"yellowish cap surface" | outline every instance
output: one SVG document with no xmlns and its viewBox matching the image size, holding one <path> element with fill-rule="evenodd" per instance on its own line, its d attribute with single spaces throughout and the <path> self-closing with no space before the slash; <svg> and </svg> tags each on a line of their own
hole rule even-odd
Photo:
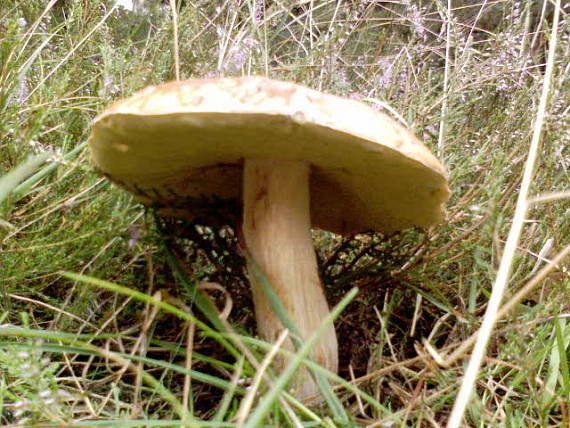
<svg viewBox="0 0 570 428">
<path fill-rule="evenodd" d="M 389 117 L 360 102 L 322 93 L 296 84 L 259 77 L 246 77 L 174 82 L 147 88 L 113 105 L 95 119 L 89 141 L 93 160 L 97 168 L 115 182 L 135 194 L 145 204 L 155 204 L 166 213 L 214 221 L 217 206 L 234 207 L 238 216 L 240 203 L 243 158 L 270 158 L 303 160 L 312 164 L 311 187 L 311 213 L 313 226 L 340 233 L 352 233 L 372 230 L 390 232 L 416 226 L 424 227 L 440 222 L 443 217 L 443 205 L 449 197 L 446 169 L 417 138 Z"/>
</svg>

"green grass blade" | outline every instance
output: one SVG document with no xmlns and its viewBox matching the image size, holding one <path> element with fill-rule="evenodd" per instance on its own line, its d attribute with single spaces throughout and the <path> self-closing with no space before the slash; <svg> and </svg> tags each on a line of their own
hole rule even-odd
<svg viewBox="0 0 570 428">
<path fill-rule="evenodd" d="M 212 422 L 222 422 L 224 419 L 228 411 L 232 401 L 234 397 L 237 386 L 237 382 L 231 382 L 229 387 L 226 391 L 218 408 Z M 245 357 L 243 356 L 238 359 L 238 360 L 234 367 L 234 377 L 237 379 L 243 371 Z"/>
<path fill-rule="evenodd" d="M 86 421 L 74 422 L 73 427 L 87 427 L 136 428 L 159 427 L 157 428 L 178 427 L 187 427 L 187 422 L 180 420 L 166 420 L 162 419 L 156 420 L 143 419 L 137 420 L 131 420 L 119 419 L 117 420 L 108 420 Z M 199 427 L 228 428 L 238 427 L 236 424 L 227 422 L 214 422 L 199 420 Z M 48 427 L 48 425 L 44 425 L 43 427 Z"/>
<path fill-rule="evenodd" d="M 49 153 L 43 153 L 38 155 L 32 156 L 22 163 L 1 177 L 0 178 L 0 215 L 4 214 L 8 208 L 7 203 L 11 198 L 11 194 L 20 184 L 37 171 L 40 166 L 48 159 L 51 154 Z"/>
<path fill-rule="evenodd" d="M 88 343 L 86 342 L 79 342 L 68 334 L 63 333 L 21 328 L 17 327 L 0 328 L 0 337 L 20 337 L 38 338 L 66 343 L 66 345 L 45 344 L 41 345 L 9 342 L 0 342 L 0 349 L 21 348 L 40 349 L 47 352 L 60 353 L 71 353 L 85 355 L 98 355 L 101 353 L 92 347 L 86 347 L 77 343 Z M 244 394 L 245 390 L 240 387 L 233 387 L 228 381 L 193 369 L 189 370 L 180 365 L 161 360 L 118 352 L 114 352 L 114 355 L 130 360 L 143 363 L 149 366 L 163 368 L 183 375 L 188 374 L 195 380 L 205 384 L 211 385 L 226 391 L 230 389 L 239 394 Z M 100 339 L 99 335 L 96 339 Z"/>
<path fill-rule="evenodd" d="M 347 294 L 335 307 L 325 319 L 317 331 L 304 343 L 280 376 L 277 378 L 273 387 L 261 400 L 258 406 L 248 420 L 244 428 L 254 428 L 260 426 L 263 420 L 271 409 L 278 396 L 301 365 L 304 359 L 308 356 L 312 346 L 314 345 L 327 328 L 331 326 L 333 322 L 358 293 L 358 289 L 353 287 Z"/>
<path fill-rule="evenodd" d="M 239 356 L 239 352 L 232 347 L 222 335 L 203 322 L 199 320 L 192 315 L 166 302 L 158 300 L 146 294 L 130 288 L 99 279 L 84 275 L 68 272 L 62 272 L 61 275 L 70 279 L 106 289 L 112 291 L 132 297 L 139 300 L 156 306 L 173 314 L 186 321 L 194 323 L 201 329 L 221 343 L 225 345 L 228 351 L 233 350 L 234 356 Z M 202 297 L 209 305 L 209 301 Z"/>
<path fill-rule="evenodd" d="M 286 309 L 275 292 L 267 277 L 259 265 L 250 257 L 248 257 L 248 263 L 250 274 L 254 276 L 257 283 L 262 285 L 263 290 L 265 294 L 270 301 L 272 308 L 277 315 L 284 326 L 292 332 L 293 343 L 298 352 L 303 346 L 302 339 L 298 329 L 294 322 L 289 315 Z M 334 393 L 326 378 L 318 372 L 309 371 L 316 379 L 318 387 L 322 394 L 325 401 L 338 420 L 348 421 L 348 417 L 342 405 Z M 311 359 L 308 353 L 307 360 Z"/>
<path fill-rule="evenodd" d="M 331 382 L 343 387 L 346 390 L 358 396 L 364 401 L 381 414 L 389 413 L 388 409 L 382 406 L 376 399 L 360 389 L 350 382 L 342 378 L 335 373 L 329 371 L 311 360 L 305 359 L 303 362 L 306 366 L 324 376 Z M 239 336 L 240 340 L 251 345 L 267 351 L 273 346 L 261 340 L 245 336 Z M 280 349 L 278 352 L 290 359 L 294 357 L 296 354 L 285 349 Z"/>
<path fill-rule="evenodd" d="M 44 167 L 39 171 L 28 178 L 15 187 L 11 195 L 12 202 L 15 203 L 27 194 L 33 186 L 52 173 L 59 167 L 61 163 L 57 161 L 54 161 Z M 72 150 L 65 154 L 62 158 L 63 161 L 69 161 L 73 159 L 87 147 L 87 142 L 82 142 Z"/>
<path fill-rule="evenodd" d="M 176 279 L 180 281 L 185 288 L 191 292 L 193 298 L 193 302 L 214 326 L 219 332 L 223 332 L 226 330 L 223 324 L 219 318 L 217 310 L 213 306 L 210 300 L 201 292 L 200 292 L 195 285 L 187 276 L 184 270 L 172 252 L 164 242 L 164 250 L 167 257 L 167 261 L 175 275 Z M 225 340 L 222 335 L 217 334 L 216 339 L 238 360 L 241 354 L 235 347 Z"/>
</svg>

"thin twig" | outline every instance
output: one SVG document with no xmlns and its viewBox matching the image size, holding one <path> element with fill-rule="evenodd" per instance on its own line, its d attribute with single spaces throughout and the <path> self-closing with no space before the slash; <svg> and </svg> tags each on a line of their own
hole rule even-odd
<svg viewBox="0 0 570 428">
<path fill-rule="evenodd" d="M 438 157 L 443 159 L 444 151 L 445 129 L 448 103 L 448 99 L 450 94 L 449 89 L 450 57 L 451 44 L 450 35 L 450 30 L 452 21 L 451 18 L 452 9 L 451 0 L 448 0 L 447 15 L 445 20 L 446 36 L 445 65 L 444 71 L 443 92 L 445 97 L 442 104 L 441 111 L 437 149 L 438 149 Z"/>
<path fill-rule="evenodd" d="M 195 323 L 188 322 L 188 326 L 187 337 L 187 341 L 186 358 L 185 367 L 187 371 L 185 375 L 184 381 L 183 394 L 183 406 L 187 414 L 189 409 L 190 399 L 192 380 L 191 376 L 192 364 L 192 358 L 194 341 L 195 329 Z"/>
<path fill-rule="evenodd" d="M 241 404 L 236 416 L 237 424 L 238 426 L 242 426 L 245 422 L 247 417 L 250 412 L 254 402 L 255 396 L 260 387 L 261 382 L 265 373 L 288 335 L 288 329 L 283 329 L 276 341 L 264 358 L 260 366 L 257 370 L 254 378 L 246 396 L 242 400 Z"/>
<path fill-rule="evenodd" d="M 570 254 L 570 245 L 568 245 L 549 263 L 540 270 L 538 274 L 516 293 L 497 313 L 497 321 L 503 318 L 546 278 L 555 268 L 559 266 L 563 259 Z M 449 367 L 459 359 L 462 358 L 467 351 L 475 342 L 479 334 L 479 330 L 474 333 L 457 348 L 454 352 L 444 359 L 441 365 L 445 367 Z"/>
<path fill-rule="evenodd" d="M 488 342 L 497 319 L 501 302 L 507 286 L 514 258 L 528 208 L 528 195 L 538 157 L 540 145 L 540 139 L 546 111 L 546 106 L 550 89 L 557 41 L 560 7 L 560 0 L 557 0 L 552 28 L 550 45 L 542 92 L 536 118 L 533 135 L 525 168 L 511 228 L 506 243 L 496 279 L 479 334 L 460 389 L 447 425 L 448 428 L 457 428 L 461 425 L 464 413 L 473 391 L 476 379 L 483 359 L 485 355 Z"/>
<path fill-rule="evenodd" d="M 175 72 L 176 80 L 179 81 L 180 79 L 180 63 L 179 50 L 178 27 L 178 15 L 176 5 L 176 0 L 170 0 L 170 6 L 172 10 L 173 32 L 173 49 L 175 65 Z"/>
</svg>

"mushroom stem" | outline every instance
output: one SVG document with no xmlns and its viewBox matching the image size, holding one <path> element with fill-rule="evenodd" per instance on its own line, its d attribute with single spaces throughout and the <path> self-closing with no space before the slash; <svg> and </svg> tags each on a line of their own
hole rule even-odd
<svg viewBox="0 0 570 428">
<path fill-rule="evenodd" d="M 281 160 L 246 159 L 244 163 L 244 177 L 243 196 L 244 200 L 243 233 L 247 248 L 251 256 L 265 274 L 270 284 L 296 326 L 303 340 L 307 339 L 321 324 L 329 311 L 320 280 L 311 235 L 309 183 L 310 165 L 303 161 Z M 261 337 L 268 342 L 274 342 L 284 327 L 274 311 L 260 284 L 250 275 L 258 330 Z M 313 360 L 336 374 L 338 366 L 338 347 L 334 327 L 330 327 L 323 335 L 312 351 Z M 318 392 L 318 386 L 306 372 L 301 372 L 294 386 L 298 397 L 306 397 Z M 278 371 L 284 368 L 285 360 L 279 359 L 275 367 Z M 290 339 L 285 347 L 292 350 L 293 346 Z"/>
</svg>

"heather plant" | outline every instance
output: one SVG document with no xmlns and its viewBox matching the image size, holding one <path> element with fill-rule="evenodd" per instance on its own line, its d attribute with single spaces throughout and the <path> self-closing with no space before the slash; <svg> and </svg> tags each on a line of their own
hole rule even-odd
<svg viewBox="0 0 570 428">
<path fill-rule="evenodd" d="M 570 143 L 569 91 L 570 23 L 568 7 L 551 1 L 334 1 L 228 0 L 220 1 L 3 0 L 0 7 L 0 425 L 55 426 L 411 426 L 567 426 L 570 379 L 568 360 L 569 329 Z M 177 78 L 181 79 L 262 74 L 363 101 L 410 127 L 448 167 L 452 192 L 445 222 L 437 228 L 386 235 L 367 233 L 346 237 L 316 230 L 313 235 L 329 305 L 337 308 L 335 325 L 341 346 L 339 375 L 323 372 L 333 386 L 321 403 L 300 402 L 288 394 L 285 379 L 265 371 L 265 358 L 278 349 L 257 339 L 253 307 L 235 229 L 226 224 L 214 227 L 157 216 L 92 168 L 86 143 L 92 119 L 110 103 L 147 86 Z M 487 341 L 474 347 L 477 336 Z M 481 349 L 478 362 L 472 349 Z"/>
<path fill-rule="evenodd" d="M 4 381 L 2 389 L 4 420 L 11 419 L 19 425 L 27 425 L 46 421 L 55 422 L 61 422 L 65 420 L 64 414 L 68 412 L 67 403 L 70 394 L 64 389 L 58 388 L 58 381 L 56 375 L 60 364 L 51 362 L 50 358 L 44 354 L 42 348 L 43 342 L 38 340 L 19 346 L 7 347 L 0 352 L 0 372 Z"/>
</svg>

